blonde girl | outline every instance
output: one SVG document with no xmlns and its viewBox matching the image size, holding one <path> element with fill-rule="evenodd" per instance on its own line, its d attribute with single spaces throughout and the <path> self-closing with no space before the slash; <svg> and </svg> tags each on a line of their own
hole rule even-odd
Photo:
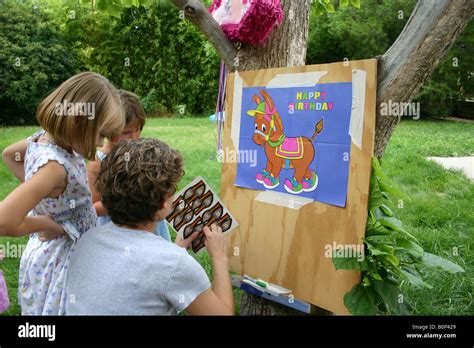
<svg viewBox="0 0 474 348">
<path fill-rule="evenodd" d="M 64 314 L 66 299 L 64 288 L 70 256 L 77 239 L 85 232 L 96 225 L 97 217 L 91 198 L 84 159 L 94 160 L 97 146 L 102 146 L 104 137 L 121 131 L 124 125 L 124 117 L 120 99 L 117 91 L 106 78 L 96 73 L 86 72 L 74 76 L 63 83 L 40 103 L 37 109 L 36 116 L 42 130 L 5 150 L 4 154 L 26 147 L 24 161 L 6 163 L 12 172 L 24 182 L 5 198 L 0 204 L 0 236 L 30 236 L 25 250 L 21 258 L 19 276 L 19 300 L 23 315 L 53 315 Z M 74 300 L 73 293 L 68 300 Z"/>
</svg>

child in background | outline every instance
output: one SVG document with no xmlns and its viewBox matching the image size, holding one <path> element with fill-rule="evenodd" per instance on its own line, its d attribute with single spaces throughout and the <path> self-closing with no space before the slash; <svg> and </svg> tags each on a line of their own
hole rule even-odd
<svg viewBox="0 0 474 348">
<path fill-rule="evenodd" d="M 16 162 L 6 161 L 8 167 L 23 183 L 19 186 L 0 203 L 0 236 L 20 236 L 31 235 L 21 259 L 19 275 L 19 301 L 23 315 L 53 315 L 64 314 L 66 300 L 65 291 L 65 284 L 69 260 L 75 244 L 80 235 L 96 225 L 97 217 L 89 188 L 84 158 L 91 160 L 95 158 L 97 146 L 103 144 L 104 137 L 121 131 L 125 122 L 119 93 L 108 80 L 96 73 L 86 72 L 74 76 L 63 83 L 40 103 L 37 109 L 36 117 L 43 130 L 34 134 L 24 141 L 18 142 L 5 150 L 3 158 L 9 158 L 8 154 L 14 149 L 26 148 L 24 163 L 20 161 Z"/>
<path fill-rule="evenodd" d="M 120 93 L 126 121 L 125 127 L 121 133 L 117 135 L 110 136 L 105 144 L 101 149 L 97 151 L 96 160 L 88 163 L 88 173 L 89 183 L 93 201 L 98 217 L 98 225 L 103 225 L 111 221 L 106 208 L 102 205 L 101 196 L 97 191 L 95 187 L 96 178 L 100 170 L 101 163 L 109 152 L 121 141 L 129 139 L 135 140 L 139 139 L 145 123 L 145 112 L 138 97 L 132 92 L 120 90 Z M 164 220 L 157 222 L 155 234 L 162 236 L 166 241 L 171 241 L 170 234 L 166 222 Z"/>
<path fill-rule="evenodd" d="M 4 278 L 2 270 L 0 268 L 0 314 L 4 312 L 9 308 L 10 304 L 6 283 L 5 279 Z M 0 251 L 0 264 L 3 260 L 4 255 Z"/>
</svg>

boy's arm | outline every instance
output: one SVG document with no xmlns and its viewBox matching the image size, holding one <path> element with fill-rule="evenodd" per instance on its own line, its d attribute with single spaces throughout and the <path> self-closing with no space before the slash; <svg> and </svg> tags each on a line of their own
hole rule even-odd
<svg viewBox="0 0 474 348">
<path fill-rule="evenodd" d="M 225 305 L 212 289 L 208 289 L 202 293 L 186 308 L 186 312 L 191 315 L 234 315 L 233 310 L 230 310 L 227 305 Z"/>
<path fill-rule="evenodd" d="M 186 308 L 186 312 L 192 315 L 233 315 L 234 311 L 234 305 L 232 287 L 229 274 L 227 254 L 227 243 L 226 238 L 222 233 L 221 228 L 213 224 L 211 228 L 205 227 L 204 232 L 206 236 L 206 246 L 212 258 L 213 266 L 214 280 L 212 290 L 208 289 L 202 293 Z"/>
<path fill-rule="evenodd" d="M 41 168 L 33 175 L 31 179 L 21 184 L 0 203 L 0 236 L 22 236 L 41 231 L 56 235 L 64 233 L 63 228 L 51 218 L 47 216 L 41 216 L 31 217 L 27 216 L 28 212 L 32 210 L 41 200 L 60 190 L 63 192 L 66 186 L 67 174 L 63 166 L 56 162 L 51 161 Z"/>
<path fill-rule="evenodd" d="M 97 157 L 95 161 L 90 161 L 88 165 L 88 177 L 90 190 L 92 194 L 92 198 L 93 204 L 98 216 L 104 216 L 108 215 L 107 209 L 103 205 L 101 201 L 101 194 L 97 191 L 95 186 L 97 177 L 100 171 L 101 162 Z"/>
<path fill-rule="evenodd" d="M 25 173 L 24 172 L 24 159 L 27 147 L 27 140 L 25 139 L 6 147 L 2 153 L 2 157 L 5 164 L 12 173 L 22 182 L 24 182 Z"/>
<path fill-rule="evenodd" d="M 234 304 L 232 287 L 230 277 L 229 275 L 228 260 L 226 255 L 225 258 L 217 260 L 213 257 L 213 271 L 214 279 L 212 288 L 217 297 L 219 298 L 232 314 L 234 310 Z"/>
</svg>

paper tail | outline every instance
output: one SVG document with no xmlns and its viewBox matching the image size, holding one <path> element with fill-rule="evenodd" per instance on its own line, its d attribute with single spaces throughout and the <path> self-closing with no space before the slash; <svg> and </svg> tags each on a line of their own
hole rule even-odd
<svg viewBox="0 0 474 348">
<path fill-rule="evenodd" d="M 323 117 L 320 121 L 319 120 L 315 126 L 315 130 L 311 138 L 311 142 L 313 142 L 317 135 L 323 130 L 324 124 Z"/>
</svg>

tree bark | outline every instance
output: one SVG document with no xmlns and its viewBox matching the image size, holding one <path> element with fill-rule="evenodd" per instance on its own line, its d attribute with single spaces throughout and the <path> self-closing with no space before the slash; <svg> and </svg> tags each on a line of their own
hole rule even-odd
<svg viewBox="0 0 474 348">
<path fill-rule="evenodd" d="M 236 70 L 241 71 L 253 70 L 271 68 L 298 66 L 305 65 L 308 35 L 309 31 L 309 19 L 311 7 L 311 0 L 299 0 L 297 1 L 285 0 L 280 1 L 283 11 L 283 20 L 282 24 L 274 29 L 267 40 L 261 45 L 255 46 L 243 45 L 237 55 Z"/>
<path fill-rule="evenodd" d="M 400 36 L 385 54 L 379 58 L 375 147 L 375 156 L 382 157 L 394 129 L 399 121 L 399 117 L 381 116 L 380 111 L 380 104 L 386 102 L 410 102 L 433 71 L 471 19 L 474 12 L 474 0 L 419 0 Z M 202 30 L 232 70 L 242 71 L 268 68 L 297 66 L 305 64 L 311 0 L 280 0 L 284 16 L 283 23 L 272 32 L 264 44 L 259 46 L 242 46 L 237 55 L 237 59 L 231 59 L 234 53 L 227 41 L 220 42 L 222 31 L 215 26 L 215 21 L 208 15 L 200 19 L 190 18 L 197 27 Z M 241 315 L 260 315 L 301 314 L 296 311 L 244 292 L 241 304 Z M 181 9 L 187 4 L 198 0 L 171 0 Z M 318 314 L 328 313 L 320 308 Z"/>
</svg>

